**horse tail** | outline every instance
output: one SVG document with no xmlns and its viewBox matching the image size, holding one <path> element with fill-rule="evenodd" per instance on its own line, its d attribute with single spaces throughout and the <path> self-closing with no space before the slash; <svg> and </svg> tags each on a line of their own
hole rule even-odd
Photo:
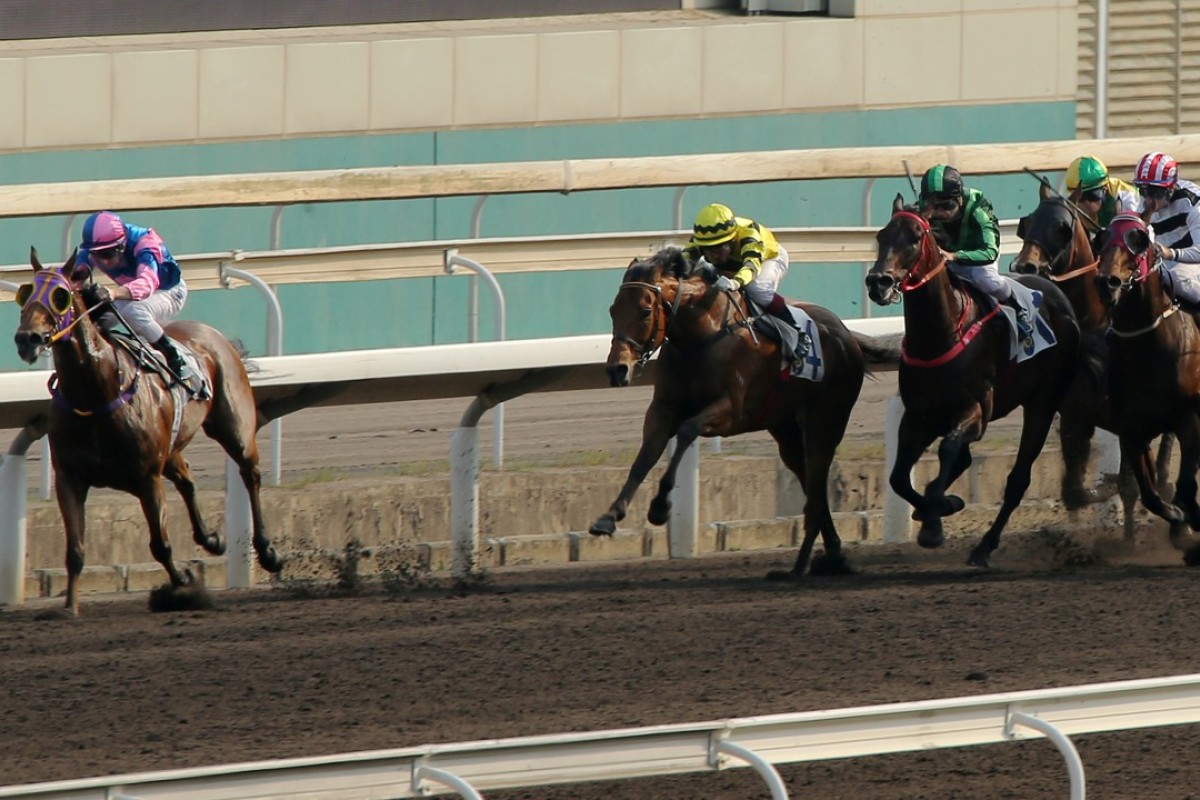
<svg viewBox="0 0 1200 800">
<path fill-rule="evenodd" d="M 863 354 L 867 365 L 887 366 L 893 368 L 898 368 L 901 358 L 901 342 L 904 334 L 888 334 L 877 336 L 872 336 L 860 333 L 856 331 L 850 331 Z"/>
</svg>

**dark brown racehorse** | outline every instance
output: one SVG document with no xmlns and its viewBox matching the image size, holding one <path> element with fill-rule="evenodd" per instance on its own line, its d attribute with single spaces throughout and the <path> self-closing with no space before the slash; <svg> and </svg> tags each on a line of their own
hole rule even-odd
<svg viewBox="0 0 1200 800">
<path fill-rule="evenodd" d="M 32 251 L 33 282 L 20 287 L 16 297 L 22 307 L 15 341 L 20 358 L 32 364 L 47 347 L 52 351 L 55 370 L 48 424 L 57 499 L 66 529 L 67 610 L 78 615 L 78 580 L 84 565 L 85 504 L 91 486 L 112 487 L 137 496 L 150 530 L 150 551 L 166 571 L 174 588 L 193 582 L 190 572 L 176 567 L 165 529 L 164 476 L 173 482 L 185 502 L 195 542 L 216 556 L 226 551 L 222 535 L 207 529 L 197 508 L 193 478 L 182 451 L 200 428 L 219 444 L 238 466 L 249 496 L 253 525 L 253 542 L 261 566 L 272 573 L 281 570 L 282 562 L 265 534 L 259 499 L 260 475 L 255 434 L 258 423 L 254 397 L 240 355 L 218 331 L 197 322 L 176 322 L 165 327 L 169 334 L 192 350 L 211 383 L 211 400 L 187 400 L 180 390 L 173 392 L 128 349 L 113 344 L 100 333 L 70 276 L 75 262 L 74 253 L 61 269 L 44 268 Z M 174 415 L 179 404 L 184 404 L 177 424 Z"/>
<path fill-rule="evenodd" d="M 1197 468 L 1200 463 L 1200 328 L 1192 314 L 1181 312 L 1164 288 L 1161 266 L 1157 264 L 1146 223 L 1135 214 L 1119 214 L 1111 222 L 1095 279 L 1102 299 L 1112 305 L 1111 346 L 1109 377 L 1111 403 L 1117 420 L 1122 457 L 1133 469 L 1144 506 L 1152 513 L 1171 523 L 1172 542 L 1185 551 L 1185 561 L 1190 565 L 1200 564 L 1200 546 L 1184 541 L 1184 522 L 1193 530 L 1200 530 L 1200 507 L 1197 503 Z M 1180 464 L 1173 501 L 1166 503 L 1156 488 L 1156 468 L 1148 445 L 1156 435 L 1173 431 L 1180 445 Z"/>
<path fill-rule="evenodd" d="M 1058 343 L 1017 364 L 1010 359 L 1011 335 L 1008 322 L 977 292 L 951 279 L 944 254 L 937 244 L 926 219 L 905 209 L 898 195 L 890 222 L 878 233 L 878 258 L 866 277 L 870 298 L 883 306 L 903 299 L 905 324 L 904 352 L 899 369 L 899 391 L 905 407 L 900 426 L 897 455 L 889 483 L 895 491 L 915 508 L 914 517 L 922 521 L 917 543 L 936 548 L 944 541 L 942 518 L 964 508 L 962 499 L 945 492 L 971 463 L 970 445 L 984 436 L 988 422 L 1023 406 L 1024 420 L 1017 456 L 1009 474 L 999 514 L 967 560 L 969 564 L 986 567 L 1007 522 L 1029 485 L 1031 467 L 1040 451 L 1076 368 L 1079 329 L 1068 301 L 1055 284 L 1036 276 L 1023 276 L 1020 281 L 1044 294 L 1039 314 L 1053 332 Z M 921 495 L 911 486 L 910 471 L 924 450 L 940 437 L 939 472 Z"/>
<path fill-rule="evenodd" d="M 813 572 L 848 571 L 828 502 L 827 481 L 835 451 L 842 438 L 865 374 L 864 348 L 872 361 L 896 361 L 899 353 L 849 331 L 835 314 L 814 304 L 799 304 L 817 323 L 824 362 L 824 380 L 787 379 L 778 345 L 749 329 L 747 308 L 740 292 L 723 292 L 699 276 L 689 277 L 690 266 L 678 249 L 669 248 L 628 267 L 610 310 L 614 337 L 606 363 L 612 386 L 628 386 L 636 368 L 659 351 L 654 394 L 644 419 L 642 444 L 619 496 L 589 529 L 595 535 L 611 535 L 626 513 L 634 494 L 673 437 L 677 437 L 675 450 L 648 511 L 651 524 L 666 524 L 670 514 L 669 496 L 681 458 L 697 437 L 728 436 L 765 429 L 775 438 L 782 461 L 797 477 L 805 493 L 804 538 L 793 569 L 770 577 L 799 578 L 805 574 L 818 531 L 824 544 L 824 557 L 812 560 Z"/>
<path fill-rule="evenodd" d="M 1019 221 L 1017 233 L 1023 241 L 1022 249 L 1012 262 L 1011 270 L 1023 274 L 1038 274 L 1056 283 L 1070 301 L 1081 329 L 1081 365 L 1060 409 L 1060 437 L 1064 467 L 1061 494 L 1064 505 L 1073 511 L 1106 497 L 1083 485 L 1093 438 L 1096 427 L 1116 433 L 1116 422 L 1109 399 L 1107 374 L 1109 343 L 1107 333 L 1111 308 L 1101 300 L 1095 279 L 1099 262 L 1088 229 L 1098 227 L 1071 202 L 1055 193 L 1043 183 L 1040 191 L 1041 201 L 1032 213 Z M 1139 492 L 1131 470 L 1123 465 L 1117 483 L 1124 510 L 1125 536 L 1130 539 L 1134 536 L 1134 507 Z M 1173 439 L 1165 434 L 1160 445 L 1157 462 L 1160 475 L 1169 462 Z"/>
</svg>

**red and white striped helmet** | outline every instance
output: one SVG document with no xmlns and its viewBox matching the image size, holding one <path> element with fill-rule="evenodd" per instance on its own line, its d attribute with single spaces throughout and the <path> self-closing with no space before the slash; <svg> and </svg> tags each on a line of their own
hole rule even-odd
<svg viewBox="0 0 1200 800">
<path fill-rule="evenodd" d="M 1147 154 L 1139 161 L 1134 174 L 1134 183 L 1170 188 L 1177 182 L 1178 173 L 1176 160 L 1169 155 L 1156 151 Z"/>
</svg>

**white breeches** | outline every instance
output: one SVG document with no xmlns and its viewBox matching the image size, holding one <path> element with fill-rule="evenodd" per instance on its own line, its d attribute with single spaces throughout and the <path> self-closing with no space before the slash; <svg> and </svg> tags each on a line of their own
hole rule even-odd
<svg viewBox="0 0 1200 800">
<path fill-rule="evenodd" d="M 981 266 L 965 266 L 952 261 L 948 263 L 950 271 L 958 277 L 971 283 L 998 301 L 1003 302 L 1009 299 L 1012 294 L 1012 288 L 1007 279 L 999 273 L 997 262 Z"/>
<path fill-rule="evenodd" d="M 182 309 L 186 301 L 188 290 L 185 282 L 181 279 L 177 285 L 168 290 L 159 290 L 142 300 L 116 300 L 113 305 L 133 331 L 150 343 L 158 341 L 164 334 L 162 325 L 175 317 Z"/>
<path fill-rule="evenodd" d="M 1200 264 L 1181 263 L 1172 261 L 1163 261 L 1163 274 L 1169 285 L 1169 289 L 1175 298 L 1192 304 L 1200 304 Z"/>
<path fill-rule="evenodd" d="M 771 302 L 782 280 L 786 276 L 789 266 L 789 258 L 785 248 L 779 247 L 779 256 L 762 261 L 758 276 L 745 287 L 745 292 L 748 298 L 758 305 L 764 307 Z"/>
</svg>

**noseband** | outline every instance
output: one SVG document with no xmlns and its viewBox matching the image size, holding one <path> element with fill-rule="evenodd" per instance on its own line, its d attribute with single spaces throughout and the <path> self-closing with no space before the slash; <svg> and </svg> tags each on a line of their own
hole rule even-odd
<svg viewBox="0 0 1200 800">
<path fill-rule="evenodd" d="M 1112 248 L 1120 248 L 1130 255 L 1134 260 L 1135 267 L 1126 279 L 1120 283 L 1117 292 L 1124 293 L 1130 290 L 1137 284 L 1145 283 L 1155 270 L 1161 271 L 1161 262 L 1157 261 L 1151 265 L 1151 253 L 1156 252 L 1152 243 L 1139 253 L 1128 243 L 1127 238 L 1132 231 L 1138 230 L 1146 231 L 1146 224 L 1134 214 L 1118 214 L 1110 225 L 1111 236 L 1105 250 Z M 1111 322 L 1108 329 L 1111 333 L 1121 338 L 1132 338 L 1155 330 L 1162 322 L 1181 308 L 1176 300 L 1169 308 L 1157 314 L 1153 322 L 1147 326 L 1131 331 L 1119 331 Z"/>
<path fill-rule="evenodd" d="M 643 367 L 666 340 L 667 330 L 674 319 L 682 298 L 682 290 L 683 278 L 678 278 L 679 283 L 674 300 L 669 306 L 664 306 L 662 299 L 662 286 L 655 283 L 632 281 L 625 282 L 620 285 L 618 291 L 630 288 L 648 289 L 656 294 L 659 298 L 654 308 L 666 310 L 664 314 L 657 315 L 649 340 L 643 344 L 624 334 L 616 335 L 614 339 L 625 343 L 640 355 L 635 366 Z"/>
</svg>

